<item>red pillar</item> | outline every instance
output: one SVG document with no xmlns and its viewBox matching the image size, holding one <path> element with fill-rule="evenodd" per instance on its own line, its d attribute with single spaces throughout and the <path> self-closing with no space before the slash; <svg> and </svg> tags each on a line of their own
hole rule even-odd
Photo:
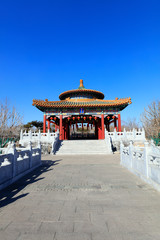
<svg viewBox="0 0 160 240">
<path fill-rule="evenodd" d="M 46 133 L 46 115 L 44 113 L 43 120 L 43 133 Z"/>
<path fill-rule="evenodd" d="M 121 117 L 119 113 L 118 116 L 118 131 L 121 132 Z"/>
<path fill-rule="evenodd" d="M 62 126 L 63 128 L 62 123 L 62 115 L 60 115 L 60 120 L 59 133 L 59 139 L 62 140 L 63 140 L 63 135 L 62 137 L 63 133 L 63 129 Z"/>
<path fill-rule="evenodd" d="M 98 119 L 97 128 L 98 126 L 98 139 L 102 139 L 102 132 L 101 123 L 101 119 Z"/>
<path fill-rule="evenodd" d="M 50 130 L 50 121 L 48 119 L 48 130 Z"/>
<path fill-rule="evenodd" d="M 105 138 L 105 134 L 104 130 L 105 132 L 104 125 L 104 114 L 102 114 L 101 117 L 101 127 L 102 131 L 101 135 L 101 139 L 104 139 Z"/>
</svg>

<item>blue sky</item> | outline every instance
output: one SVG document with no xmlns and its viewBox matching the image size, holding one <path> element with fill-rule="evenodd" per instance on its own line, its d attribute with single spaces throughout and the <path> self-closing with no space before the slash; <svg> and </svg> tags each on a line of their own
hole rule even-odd
<svg viewBox="0 0 160 240">
<path fill-rule="evenodd" d="M 105 0 L 47 0 L 43 1 L 39 0 L 11 0 L 1 0 L 0 6 L 0 100 L 4 100 L 7 97 L 10 103 L 16 106 L 17 110 L 24 116 L 24 123 L 34 120 L 42 120 L 43 114 L 39 110 L 32 106 L 32 99 L 40 99 L 57 100 L 60 93 L 67 90 L 76 89 L 79 85 L 79 79 L 83 79 L 85 87 L 101 91 L 105 94 L 105 99 L 110 99 L 131 97 L 133 103 L 122 112 L 122 120 L 127 121 L 128 118 L 139 118 L 145 107 L 152 101 L 160 98 L 160 6 L 160 0 L 117 0 L 113 1 Z"/>
</svg>

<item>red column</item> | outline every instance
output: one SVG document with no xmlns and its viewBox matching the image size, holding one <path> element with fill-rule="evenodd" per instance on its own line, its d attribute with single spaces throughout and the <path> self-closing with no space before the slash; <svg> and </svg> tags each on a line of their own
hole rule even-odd
<svg viewBox="0 0 160 240">
<path fill-rule="evenodd" d="M 98 139 L 102 139 L 102 132 L 101 123 L 101 119 L 98 119 L 97 128 L 98 126 Z"/>
<path fill-rule="evenodd" d="M 46 115 L 44 113 L 43 120 L 43 133 L 46 133 Z"/>
<path fill-rule="evenodd" d="M 104 114 L 102 114 L 101 117 L 101 128 L 102 130 L 101 139 L 104 139 L 105 138 L 105 134 L 104 130 L 105 132 L 104 125 Z"/>
<path fill-rule="evenodd" d="M 48 130 L 50 130 L 50 121 L 48 119 Z"/>
<path fill-rule="evenodd" d="M 60 115 L 60 120 L 59 133 L 59 139 L 62 140 L 63 140 L 63 135 L 62 137 L 63 131 L 63 130 L 62 126 L 63 128 L 62 123 L 62 115 Z"/>
<path fill-rule="evenodd" d="M 119 113 L 118 116 L 118 131 L 121 132 L 121 117 Z"/>
<path fill-rule="evenodd" d="M 62 140 L 66 139 L 65 138 L 65 124 L 63 118 L 62 120 Z"/>
</svg>

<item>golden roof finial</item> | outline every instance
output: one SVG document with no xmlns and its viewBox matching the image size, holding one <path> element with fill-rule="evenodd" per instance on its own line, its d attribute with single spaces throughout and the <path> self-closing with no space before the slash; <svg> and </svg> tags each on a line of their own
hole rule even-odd
<svg viewBox="0 0 160 240">
<path fill-rule="evenodd" d="M 83 80 L 81 78 L 80 80 L 80 85 L 78 89 L 84 89 L 85 88 L 83 84 Z"/>
</svg>

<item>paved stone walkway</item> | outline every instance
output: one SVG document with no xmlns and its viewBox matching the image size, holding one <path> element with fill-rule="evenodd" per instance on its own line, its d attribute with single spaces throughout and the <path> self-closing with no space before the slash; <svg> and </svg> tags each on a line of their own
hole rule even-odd
<svg viewBox="0 0 160 240">
<path fill-rule="evenodd" d="M 92 240 L 160 240 L 160 193 L 157 192 L 148 185 L 119 165 L 119 154 L 105 156 L 52 156 L 46 156 L 43 161 L 43 165 L 39 168 L 15 184 L 0 192 L 1 205 L 0 212 L 0 240 Z"/>
</svg>

